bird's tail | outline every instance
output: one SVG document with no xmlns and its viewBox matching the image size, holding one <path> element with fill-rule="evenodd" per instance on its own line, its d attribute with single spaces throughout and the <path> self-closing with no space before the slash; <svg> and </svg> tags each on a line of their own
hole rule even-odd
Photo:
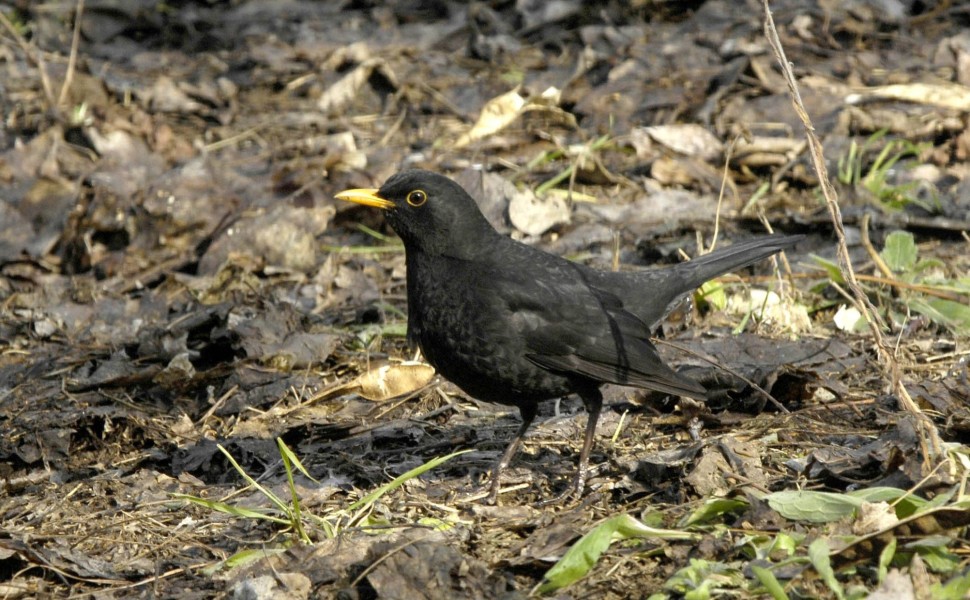
<svg viewBox="0 0 970 600">
<path fill-rule="evenodd" d="M 725 248 L 680 264 L 673 268 L 683 280 L 683 289 L 690 290 L 697 288 L 705 282 L 722 274 L 753 264 L 778 252 L 793 246 L 806 236 L 800 235 L 771 235 L 737 243 Z"/>
</svg>

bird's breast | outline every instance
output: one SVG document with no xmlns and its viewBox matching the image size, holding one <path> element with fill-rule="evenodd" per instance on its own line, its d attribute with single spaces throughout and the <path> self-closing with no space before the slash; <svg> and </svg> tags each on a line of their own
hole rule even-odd
<svg viewBox="0 0 970 600">
<path fill-rule="evenodd" d="M 497 291 L 500 287 L 501 271 L 487 264 L 443 258 L 423 258 L 416 260 L 409 254 L 407 278 L 409 333 L 419 345 L 426 359 L 444 376 L 472 396 L 482 400 L 512 405 L 565 395 L 570 391 L 570 379 L 540 368 L 528 359 L 526 345 L 519 320 L 515 318 L 506 301 Z"/>
</svg>

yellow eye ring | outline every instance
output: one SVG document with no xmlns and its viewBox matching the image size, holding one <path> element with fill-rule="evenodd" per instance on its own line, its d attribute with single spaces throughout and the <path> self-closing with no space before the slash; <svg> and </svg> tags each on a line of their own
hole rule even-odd
<svg viewBox="0 0 970 600">
<path fill-rule="evenodd" d="M 408 204 L 414 207 L 419 207 L 426 203 L 428 198 L 426 193 L 421 190 L 414 190 L 407 195 L 406 200 Z"/>
</svg>

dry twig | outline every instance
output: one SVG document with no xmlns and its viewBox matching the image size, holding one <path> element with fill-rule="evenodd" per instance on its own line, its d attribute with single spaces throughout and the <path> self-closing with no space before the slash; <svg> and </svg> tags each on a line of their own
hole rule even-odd
<svg viewBox="0 0 970 600">
<path fill-rule="evenodd" d="M 942 454 L 942 446 L 937 429 L 910 396 L 904 384 L 900 367 L 893 350 L 886 342 L 882 332 L 887 327 L 859 284 L 851 264 L 841 212 L 836 192 L 828 175 L 821 143 L 802 101 L 792 68 L 786 56 L 775 27 L 768 0 L 762 0 L 765 14 L 764 28 L 766 37 L 777 59 L 789 89 L 793 106 L 804 127 L 814 168 L 817 174 L 838 240 L 837 252 L 841 271 L 849 289 L 849 299 L 869 323 L 881 365 L 902 408 L 916 417 L 921 436 L 924 469 L 929 470 Z"/>
</svg>

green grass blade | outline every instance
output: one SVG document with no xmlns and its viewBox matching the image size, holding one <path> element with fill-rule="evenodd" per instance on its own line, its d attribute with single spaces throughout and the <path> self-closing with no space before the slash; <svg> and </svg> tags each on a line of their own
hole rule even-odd
<svg viewBox="0 0 970 600">
<path fill-rule="evenodd" d="M 372 504 L 378 499 L 387 493 L 399 487 L 409 480 L 419 476 L 424 473 L 448 461 L 455 457 L 473 451 L 471 450 L 463 450 L 445 456 L 436 458 L 399 476 L 390 482 L 382 486 L 376 490 L 350 505 L 347 510 L 352 511 Z"/>
<path fill-rule="evenodd" d="M 844 592 L 842 586 L 836 578 L 829 556 L 829 547 L 825 538 L 818 538 L 810 544 L 808 551 L 809 558 L 813 566 L 823 580 L 836 597 L 840 600 L 844 600 Z"/>
<path fill-rule="evenodd" d="M 775 600 L 790 600 L 783 587 L 770 569 L 755 565 L 751 566 L 752 571 L 762 585 Z"/>
<path fill-rule="evenodd" d="M 897 541 L 894 536 L 886 546 L 885 546 L 880 554 L 878 565 L 878 581 L 881 585 L 888 573 L 889 564 L 890 564 L 895 555 L 897 545 Z"/>
<path fill-rule="evenodd" d="M 223 502 L 205 499 L 185 494 L 176 493 L 172 496 L 206 508 L 210 510 L 217 511 L 237 517 L 255 519 L 265 520 L 280 524 L 289 524 L 288 520 L 261 512 L 257 510 L 229 504 Z"/>
<path fill-rule="evenodd" d="M 281 454 L 284 457 L 301 473 L 306 477 L 315 483 L 319 484 L 320 482 L 310 475 L 308 471 L 301 462 L 297 456 L 285 443 L 281 438 L 276 438 L 277 444 Z"/>
<path fill-rule="evenodd" d="M 217 447 L 227 459 L 234 468 L 249 485 L 255 488 L 272 502 L 284 514 L 288 514 L 288 507 L 282 500 L 271 491 L 264 487 L 249 476 L 233 457 L 221 444 L 217 444 Z"/>
<path fill-rule="evenodd" d="M 306 543 L 310 543 L 310 539 L 303 527 L 300 501 L 293 475 L 293 463 L 290 461 L 296 457 L 279 437 L 277 443 L 284 466 L 291 498 L 291 504 L 287 513 L 290 518 L 291 525 L 296 532 L 300 539 Z"/>
</svg>

